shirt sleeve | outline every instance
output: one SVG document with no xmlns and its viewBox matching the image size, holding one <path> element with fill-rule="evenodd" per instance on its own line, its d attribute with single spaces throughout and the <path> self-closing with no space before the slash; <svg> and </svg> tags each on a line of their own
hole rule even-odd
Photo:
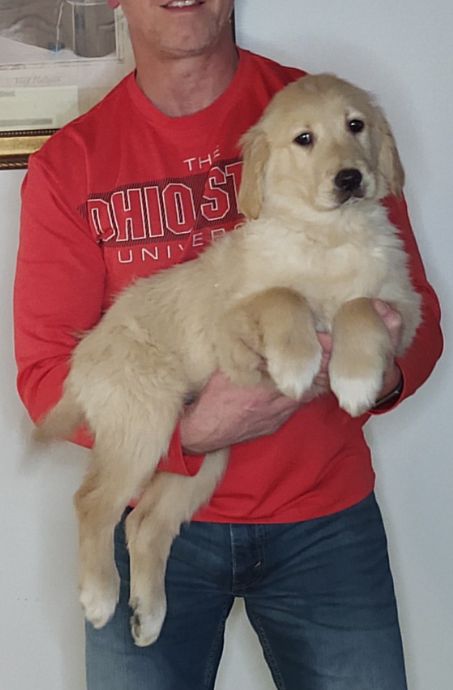
<svg viewBox="0 0 453 690">
<path fill-rule="evenodd" d="M 17 384 L 19 394 L 33 420 L 37 421 L 56 403 L 61 395 L 63 382 L 68 372 L 70 357 L 80 335 L 97 323 L 102 313 L 104 290 L 105 269 L 102 252 L 82 216 L 72 204 L 71 190 L 72 176 L 68 175 L 66 183 L 36 157 L 32 157 L 21 191 L 22 201 L 19 244 L 14 292 L 14 321 L 15 351 L 18 370 Z"/>
<path fill-rule="evenodd" d="M 443 338 L 440 325 L 441 312 L 438 299 L 432 287 L 428 281 L 414 234 L 412 230 L 406 202 L 403 197 L 387 197 L 384 202 L 388 212 L 390 221 L 398 228 L 409 258 L 409 268 L 413 285 L 421 297 L 422 320 L 411 345 L 403 356 L 397 359 L 397 363 L 401 370 L 403 378 L 403 387 L 401 395 L 395 403 L 381 410 L 372 411 L 371 414 L 380 414 L 394 408 L 401 402 L 413 394 L 427 379 L 441 355 L 443 347 Z"/>
<path fill-rule="evenodd" d="M 181 443 L 179 431 L 179 426 L 177 426 L 170 442 L 167 454 L 161 461 L 157 470 L 180 474 L 188 476 L 192 476 L 196 474 L 200 468 L 206 455 L 188 455 L 184 454 Z"/>
<path fill-rule="evenodd" d="M 22 202 L 19 243 L 14 292 L 14 325 L 15 353 L 18 371 L 17 386 L 19 394 L 32 420 L 38 422 L 61 398 L 63 383 L 69 371 L 71 354 L 81 334 L 92 328 L 99 320 L 105 308 L 105 265 L 102 250 L 91 232 L 68 189 L 73 182 L 70 174 L 64 183 L 38 156 L 32 156 L 21 190 Z M 168 455 L 161 460 L 161 469 L 180 474 L 195 474 L 201 464 L 203 458 L 185 457 L 182 451 L 178 428 L 169 445 Z M 91 447 L 93 440 L 87 430 L 81 428 L 71 440 L 85 447 Z"/>
</svg>

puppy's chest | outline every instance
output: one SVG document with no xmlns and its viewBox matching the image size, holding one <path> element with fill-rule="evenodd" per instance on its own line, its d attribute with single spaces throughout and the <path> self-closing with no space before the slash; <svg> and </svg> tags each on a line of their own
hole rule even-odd
<svg viewBox="0 0 453 690">
<path fill-rule="evenodd" d="M 338 245 L 329 247 L 308 243 L 304 244 L 285 253 L 276 253 L 273 258 L 269 258 L 265 267 L 265 285 L 258 286 L 263 279 L 262 270 L 256 281 L 251 291 L 258 291 L 263 288 L 276 286 L 289 288 L 299 293 L 307 300 L 319 323 L 324 327 L 328 326 L 339 306 L 345 302 L 358 297 L 377 297 L 388 275 L 389 258 L 385 247 L 373 243 L 360 245 L 348 242 Z"/>
<path fill-rule="evenodd" d="M 314 247 L 302 248 L 297 254 L 290 258 L 289 271 L 300 286 L 301 291 L 308 297 L 310 296 L 328 299 L 334 297 L 341 299 L 348 296 L 357 290 L 372 289 L 384 278 L 387 262 L 386 253 L 382 248 L 375 246 L 360 246 L 350 243 L 346 243 L 341 245 L 332 247 Z"/>
<path fill-rule="evenodd" d="M 387 273 L 387 263 L 382 251 L 369 252 L 353 247 L 344 247 L 325 253 L 324 258 L 314 258 L 309 270 L 302 273 L 300 283 L 300 292 L 307 300 L 316 319 L 317 327 L 321 330 L 329 330 L 335 314 L 342 304 L 359 297 L 375 297 L 379 295 Z"/>
</svg>

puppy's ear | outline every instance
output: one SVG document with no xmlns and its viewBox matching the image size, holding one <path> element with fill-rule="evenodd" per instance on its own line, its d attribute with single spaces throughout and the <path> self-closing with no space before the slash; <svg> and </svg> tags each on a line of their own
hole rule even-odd
<svg viewBox="0 0 453 690">
<path fill-rule="evenodd" d="M 240 142 L 243 153 L 243 162 L 242 177 L 238 201 L 239 209 L 247 219 L 256 219 L 259 215 L 263 201 L 264 171 L 269 155 L 269 145 L 265 134 L 259 127 L 252 127 L 242 138 Z"/>
<path fill-rule="evenodd" d="M 405 174 L 397 148 L 394 136 L 387 120 L 381 111 L 379 111 L 377 127 L 380 136 L 380 140 L 378 156 L 378 168 L 386 188 L 386 194 L 388 192 L 401 197 L 405 179 Z"/>
</svg>

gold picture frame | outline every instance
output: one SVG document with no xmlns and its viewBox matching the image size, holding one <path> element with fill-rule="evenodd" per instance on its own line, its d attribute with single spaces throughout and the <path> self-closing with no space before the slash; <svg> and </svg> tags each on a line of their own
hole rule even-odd
<svg viewBox="0 0 453 690">
<path fill-rule="evenodd" d="M 4 170 L 21 169 L 26 168 L 29 156 L 40 148 L 51 135 L 57 131 L 56 129 L 50 129 L 48 130 L 13 131 L 7 132 L 0 132 L 0 170 Z"/>
</svg>

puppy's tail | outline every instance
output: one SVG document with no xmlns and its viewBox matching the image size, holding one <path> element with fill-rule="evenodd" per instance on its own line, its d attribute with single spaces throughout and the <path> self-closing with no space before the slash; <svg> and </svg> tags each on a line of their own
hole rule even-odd
<svg viewBox="0 0 453 690">
<path fill-rule="evenodd" d="M 53 439 L 61 439 L 68 438 L 84 421 L 84 417 L 83 412 L 71 394 L 66 390 L 61 399 L 37 424 L 33 434 L 34 439 L 40 442 L 47 442 Z"/>
</svg>

